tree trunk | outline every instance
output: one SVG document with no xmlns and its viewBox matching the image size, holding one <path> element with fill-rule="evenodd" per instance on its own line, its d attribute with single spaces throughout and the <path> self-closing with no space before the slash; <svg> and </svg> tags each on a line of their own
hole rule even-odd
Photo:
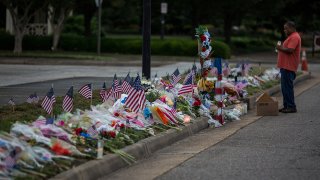
<svg viewBox="0 0 320 180">
<path fill-rule="evenodd" d="M 18 30 L 15 30 L 15 38 L 14 49 L 13 53 L 17 54 L 21 54 L 22 52 L 22 45 L 23 35 L 24 37 L 23 33 Z"/>
<path fill-rule="evenodd" d="M 231 41 L 232 25 L 232 15 L 228 13 L 226 15 L 225 13 L 224 20 L 224 30 L 225 42 L 230 45 Z"/>
</svg>

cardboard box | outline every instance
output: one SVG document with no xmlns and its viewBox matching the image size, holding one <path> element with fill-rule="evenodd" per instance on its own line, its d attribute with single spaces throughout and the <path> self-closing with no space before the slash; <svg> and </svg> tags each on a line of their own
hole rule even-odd
<svg viewBox="0 0 320 180">
<path fill-rule="evenodd" d="M 278 114 L 278 102 L 274 97 L 270 97 L 267 93 L 262 93 L 256 100 L 256 111 L 258 116 L 277 116 Z"/>
</svg>

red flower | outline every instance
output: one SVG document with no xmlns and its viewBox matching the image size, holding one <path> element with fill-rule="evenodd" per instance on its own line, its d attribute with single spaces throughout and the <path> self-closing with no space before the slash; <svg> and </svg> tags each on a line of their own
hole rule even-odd
<svg viewBox="0 0 320 180">
<path fill-rule="evenodd" d="M 117 112 L 115 112 L 114 115 L 115 116 L 117 117 L 121 115 Z"/>
<path fill-rule="evenodd" d="M 116 133 L 114 131 L 110 131 L 109 133 L 108 131 L 109 136 L 113 138 L 117 137 L 116 136 Z"/>
<path fill-rule="evenodd" d="M 202 42 L 206 40 L 206 36 L 202 35 L 201 34 L 200 39 Z"/>
<path fill-rule="evenodd" d="M 80 135 L 80 133 L 84 130 L 81 128 L 76 128 L 75 131 L 76 135 Z"/>
<path fill-rule="evenodd" d="M 51 148 L 51 150 L 57 154 L 58 155 L 63 155 L 67 156 L 71 155 L 71 152 L 66 148 L 62 147 L 62 146 L 59 142 L 55 142 Z"/>
<path fill-rule="evenodd" d="M 102 131 L 101 135 L 102 133 L 102 136 L 106 136 L 107 134 L 107 132 L 106 131 Z"/>
<path fill-rule="evenodd" d="M 120 125 L 121 130 L 122 129 L 126 126 L 122 123 L 121 125 Z"/>
<path fill-rule="evenodd" d="M 195 97 L 194 96 L 195 102 L 194 101 L 193 106 L 200 106 L 201 104 L 201 102 L 199 98 Z"/>
</svg>

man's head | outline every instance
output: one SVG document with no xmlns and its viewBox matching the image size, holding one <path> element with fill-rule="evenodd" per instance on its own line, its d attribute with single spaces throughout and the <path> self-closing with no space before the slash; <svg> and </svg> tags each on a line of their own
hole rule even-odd
<svg viewBox="0 0 320 180">
<path fill-rule="evenodd" d="M 284 31 L 287 36 L 288 36 L 292 33 L 296 31 L 295 23 L 292 21 L 287 21 L 284 25 Z"/>
</svg>

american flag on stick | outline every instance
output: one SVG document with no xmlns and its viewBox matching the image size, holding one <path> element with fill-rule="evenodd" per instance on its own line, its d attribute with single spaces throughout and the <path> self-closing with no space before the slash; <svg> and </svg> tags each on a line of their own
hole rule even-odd
<svg viewBox="0 0 320 180">
<path fill-rule="evenodd" d="M 14 158 L 11 154 L 13 153 L 10 153 L 5 159 L 4 161 L 6 168 L 10 169 L 13 168 L 16 163 L 16 159 L 14 155 Z"/>
<path fill-rule="evenodd" d="M 171 76 L 172 78 L 172 84 L 173 86 L 177 84 L 181 78 L 181 75 L 178 69 L 178 67 Z"/>
<path fill-rule="evenodd" d="M 131 89 L 132 88 L 130 83 L 131 79 L 129 75 L 129 72 L 123 81 L 121 88 L 122 86 L 122 92 L 126 94 L 128 94 Z"/>
<path fill-rule="evenodd" d="M 62 103 L 63 110 L 67 112 L 71 112 L 73 108 L 73 87 L 72 85 L 66 94 L 63 100 L 63 105 Z"/>
<path fill-rule="evenodd" d="M 131 90 L 128 95 L 128 97 L 125 103 L 125 105 L 131 109 L 132 111 L 137 112 L 139 111 L 139 109 L 143 108 L 145 104 L 146 99 L 145 95 L 144 90 L 141 85 L 141 82 L 139 74 L 138 74 L 134 82 L 133 88 Z"/>
<path fill-rule="evenodd" d="M 113 94 L 113 90 L 112 87 L 109 91 L 105 91 L 105 93 L 104 97 L 103 102 L 107 101 L 112 95 Z"/>
<path fill-rule="evenodd" d="M 8 101 L 8 104 L 12 105 L 10 106 L 15 106 L 15 102 L 14 102 L 13 98 L 9 98 L 11 99 Z"/>
<path fill-rule="evenodd" d="M 53 88 L 51 87 L 49 91 L 43 100 L 41 104 L 41 105 L 45 111 L 49 114 L 51 114 L 51 113 L 53 109 L 53 105 L 56 101 L 54 94 Z"/>
<path fill-rule="evenodd" d="M 106 83 L 104 82 L 101 90 L 100 91 L 99 96 L 100 94 L 101 99 L 104 100 L 104 98 L 106 95 Z M 103 101 L 103 102 L 104 102 L 105 101 Z"/>
<path fill-rule="evenodd" d="M 79 90 L 78 92 L 83 96 L 88 99 L 92 98 L 92 84 L 87 84 L 83 86 L 79 89 Z"/>
<path fill-rule="evenodd" d="M 92 137 L 96 137 L 94 136 L 98 135 L 98 132 L 95 125 L 93 125 L 87 129 L 87 133 Z"/>
<path fill-rule="evenodd" d="M 26 101 L 31 104 L 34 103 L 38 103 L 39 99 L 39 98 L 36 93 L 36 91 L 34 94 L 30 94 L 30 96 L 28 97 Z"/>
<path fill-rule="evenodd" d="M 178 95 L 184 94 L 188 93 L 193 92 L 193 76 L 191 75 L 191 71 L 188 76 L 185 78 L 187 78 L 186 81 L 182 87 L 178 92 Z"/>
<path fill-rule="evenodd" d="M 112 96 L 115 100 L 120 98 L 121 94 L 121 90 L 122 90 L 120 86 L 119 87 L 119 82 L 118 82 L 116 74 L 114 76 L 112 87 Z"/>
</svg>

